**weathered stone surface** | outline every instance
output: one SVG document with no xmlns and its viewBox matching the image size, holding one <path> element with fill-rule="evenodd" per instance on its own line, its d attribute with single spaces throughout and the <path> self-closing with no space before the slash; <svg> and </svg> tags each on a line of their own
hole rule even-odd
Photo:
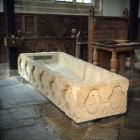
<svg viewBox="0 0 140 140">
<path fill-rule="evenodd" d="M 36 88 L 43 94 L 48 97 L 51 101 L 77 123 L 83 122 L 96 119 L 96 118 L 100 118 L 104 117 L 123 113 L 126 111 L 127 99 L 127 92 L 129 83 L 127 79 L 119 75 L 106 70 L 91 64 L 83 61 L 74 57 L 61 52 L 44 52 L 42 53 L 28 53 L 20 54 L 18 61 L 18 66 L 19 74 L 32 84 Z"/>
</svg>

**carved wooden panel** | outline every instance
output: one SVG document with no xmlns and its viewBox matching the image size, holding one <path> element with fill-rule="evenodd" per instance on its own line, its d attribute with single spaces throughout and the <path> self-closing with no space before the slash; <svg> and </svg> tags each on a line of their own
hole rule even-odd
<svg viewBox="0 0 140 140">
<path fill-rule="evenodd" d="M 39 36 L 43 36 L 47 35 L 48 29 L 48 20 L 47 16 L 43 15 L 41 15 L 37 17 L 37 31 Z"/>
<path fill-rule="evenodd" d="M 59 51 L 65 52 L 72 55 L 75 55 L 75 40 L 72 38 L 51 38 L 53 37 L 49 38 L 45 38 L 41 37 L 43 38 L 28 38 L 23 40 L 22 46 L 18 48 L 20 53 L 22 52 L 26 52 L 30 53 L 35 52 L 40 52 L 53 51 L 57 51 L 61 52 Z"/>
<path fill-rule="evenodd" d="M 61 46 L 62 45 L 64 44 L 57 44 L 53 42 L 48 41 L 50 42 L 47 43 L 48 51 L 62 51 Z"/>
<path fill-rule="evenodd" d="M 20 15 L 16 15 L 15 19 L 16 17 L 15 23 L 16 31 L 20 30 L 21 32 L 22 28 L 22 16 Z"/>
<path fill-rule="evenodd" d="M 16 14 L 16 30 L 22 30 L 25 36 L 53 36 L 61 37 L 70 36 L 71 34 L 71 29 L 77 29 L 77 31 L 85 32 L 86 31 L 87 33 L 87 17 L 85 16 L 75 16 L 57 15 L 47 15 L 29 14 Z"/>
<path fill-rule="evenodd" d="M 34 32 L 34 16 L 25 16 L 25 32 L 30 32 L 28 33 L 32 32 L 30 33 Z"/>
<path fill-rule="evenodd" d="M 115 40 L 113 39 L 125 40 L 127 39 L 127 35 L 128 25 L 125 21 L 125 20 L 120 18 L 102 17 L 98 17 L 97 19 L 96 17 L 96 22 L 94 26 L 93 38 L 93 42 L 94 41 L 98 42 L 96 41 L 109 40 Z"/>
</svg>

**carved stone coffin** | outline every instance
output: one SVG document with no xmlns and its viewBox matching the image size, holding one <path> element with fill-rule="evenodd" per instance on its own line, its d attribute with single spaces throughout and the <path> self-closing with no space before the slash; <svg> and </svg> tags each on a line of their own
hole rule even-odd
<svg viewBox="0 0 140 140">
<path fill-rule="evenodd" d="M 20 75 L 24 78 L 43 94 L 67 115 L 77 123 L 83 122 L 100 118 L 113 115 L 120 114 L 125 112 L 127 107 L 127 92 L 129 83 L 127 79 L 115 73 L 113 73 L 104 69 L 91 64 L 74 57 L 62 52 L 42 52 L 40 53 L 24 53 L 19 55 L 18 62 L 18 70 Z"/>
</svg>

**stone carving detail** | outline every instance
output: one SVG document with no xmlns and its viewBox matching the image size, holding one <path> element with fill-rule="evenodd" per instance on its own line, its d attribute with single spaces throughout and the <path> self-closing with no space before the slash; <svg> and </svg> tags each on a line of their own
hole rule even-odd
<svg viewBox="0 0 140 140">
<path fill-rule="evenodd" d="M 123 113 L 126 111 L 127 103 L 127 92 L 129 83 L 127 79 L 119 75 L 106 70 L 89 63 L 83 61 L 61 52 L 46 52 L 42 53 L 30 53 L 20 54 L 18 61 L 18 66 L 19 74 L 32 84 L 33 86 L 43 94 L 59 108 L 68 116 L 76 122 L 78 123 L 96 119 L 104 117 Z M 76 66 L 79 64 L 80 68 Z"/>
<path fill-rule="evenodd" d="M 27 60 L 25 63 L 25 74 L 28 76 L 27 68 L 28 62 Z"/>
<path fill-rule="evenodd" d="M 18 68 L 19 72 L 22 72 L 21 66 L 22 60 L 22 58 L 19 58 L 18 61 Z"/>
<path fill-rule="evenodd" d="M 35 66 L 33 66 L 31 71 L 32 77 L 33 82 L 35 82 L 35 78 L 34 74 L 35 70 Z"/>
<path fill-rule="evenodd" d="M 101 98 L 98 92 L 98 90 L 94 89 L 90 92 L 89 93 L 85 101 L 85 106 L 87 110 L 89 113 L 89 114 L 93 114 L 96 113 L 96 112 L 101 101 Z"/>
<path fill-rule="evenodd" d="M 44 88 L 44 84 L 43 86 L 42 78 L 44 74 L 44 71 L 43 71 L 40 73 L 39 80 L 41 84 L 41 88 L 45 89 Z"/>
<path fill-rule="evenodd" d="M 125 93 L 123 91 L 121 86 L 117 85 L 118 86 L 115 86 L 112 90 L 111 94 L 108 99 L 109 102 L 112 109 L 112 110 L 116 110 L 119 109 L 119 110 L 123 107 L 125 102 L 124 103 L 125 99 Z"/>
<path fill-rule="evenodd" d="M 105 96 L 101 96 L 99 91 L 101 90 L 99 89 L 94 89 L 91 91 L 89 93 L 85 100 L 85 107 L 87 110 L 89 114 L 94 114 L 98 113 L 98 109 L 99 109 L 101 105 L 103 109 L 102 108 L 102 113 L 100 114 L 104 114 L 104 112 L 109 112 L 110 114 L 116 111 L 121 111 L 121 109 L 125 106 L 126 102 L 126 97 L 124 92 L 123 91 L 122 87 L 119 85 L 117 85 L 113 87 L 111 91 L 110 88 L 111 90 L 110 85 L 108 88 L 110 89 L 105 91 L 108 93 L 103 93 L 107 95 Z"/>
</svg>

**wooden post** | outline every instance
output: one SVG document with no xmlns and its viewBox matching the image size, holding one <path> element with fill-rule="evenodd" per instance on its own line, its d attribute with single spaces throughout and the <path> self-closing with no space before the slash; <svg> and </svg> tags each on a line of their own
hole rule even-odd
<svg viewBox="0 0 140 140">
<path fill-rule="evenodd" d="M 14 0 L 4 0 L 3 2 L 4 12 L 5 26 L 5 34 L 6 36 L 15 35 L 15 24 L 14 9 Z"/>
<path fill-rule="evenodd" d="M 138 21 L 138 17 L 137 19 L 138 15 L 138 10 L 139 0 L 130 0 L 130 14 L 129 21 L 128 34 L 128 38 L 127 36 L 128 40 L 135 41 L 136 41 L 137 35 Z"/>
<path fill-rule="evenodd" d="M 91 43 L 93 40 L 93 34 L 94 24 L 93 26 L 94 22 L 93 16 L 89 16 L 88 19 L 88 62 L 92 63 L 92 58 L 93 60 L 92 56 L 93 58 L 92 53 L 93 55 Z"/>
<path fill-rule="evenodd" d="M 14 44 L 15 34 L 15 23 L 14 8 L 14 0 L 3 0 L 4 13 L 5 25 L 5 35 L 6 39 L 7 37 L 11 39 Z M 13 44 L 12 46 L 7 43 L 7 46 L 5 47 L 8 47 L 8 54 L 9 68 L 12 69 L 17 69 L 17 49 Z"/>
</svg>

